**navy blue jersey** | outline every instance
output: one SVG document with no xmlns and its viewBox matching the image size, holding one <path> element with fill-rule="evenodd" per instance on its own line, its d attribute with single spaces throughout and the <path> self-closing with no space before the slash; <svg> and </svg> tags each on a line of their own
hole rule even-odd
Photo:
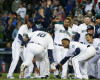
<svg viewBox="0 0 100 80">
<path fill-rule="evenodd" d="M 100 36 L 100 25 L 96 25 L 95 28 L 95 33 L 93 37 L 95 38 L 99 38 Z"/>
</svg>

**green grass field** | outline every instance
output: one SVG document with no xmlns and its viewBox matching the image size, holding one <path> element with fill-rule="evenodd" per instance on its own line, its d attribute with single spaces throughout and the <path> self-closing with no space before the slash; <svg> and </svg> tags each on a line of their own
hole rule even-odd
<svg viewBox="0 0 100 80">
<path fill-rule="evenodd" d="M 41 79 L 21 79 L 17 78 L 19 77 L 19 73 L 14 73 L 14 75 L 15 79 L 8 79 L 6 78 L 7 74 L 8 73 L 4 73 L 3 73 L 1 78 L 0 76 L 0 80 L 39 80 Z M 47 80 L 56 80 L 57 80 L 59 79 L 55 79 L 51 73 L 50 78 L 50 79 Z M 80 80 L 78 79 L 66 79 L 67 80 Z M 92 80 L 100 80 L 98 79 L 89 79 Z M 42 79 L 41 80 L 46 80 L 48 79 Z M 60 79 L 60 80 L 64 80 L 64 79 Z"/>
</svg>

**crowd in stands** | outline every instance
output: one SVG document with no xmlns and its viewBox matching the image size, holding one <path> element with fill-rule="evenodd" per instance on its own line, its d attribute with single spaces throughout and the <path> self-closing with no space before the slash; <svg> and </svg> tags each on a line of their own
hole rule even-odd
<svg viewBox="0 0 100 80">
<path fill-rule="evenodd" d="M 34 19 L 40 12 L 41 14 L 41 7 L 44 10 L 43 15 L 44 13 L 44 18 L 41 19 L 35 24 L 40 24 L 37 27 L 40 26 L 38 27 L 42 26 L 44 29 L 45 30 L 49 27 L 53 25 L 53 21 L 59 24 L 63 24 L 65 18 L 67 17 L 71 17 L 74 24 L 76 24 L 78 26 L 84 22 L 84 20 L 83 20 L 85 15 L 89 15 L 91 17 L 91 21 L 94 26 L 95 24 L 95 16 L 98 15 L 100 16 L 100 4 L 99 0 L 51 0 L 52 4 L 48 7 L 47 5 L 47 1 L 49 0 L 0 0 L 0 42 L 6 42 L 8 43 L 13 41 L 14 40 L 21 25 L 26 24 L 29 19 L 32 18 Z M 9 60 L 7 60 L 8 62 L 6 62 L 5 58 L 4 56 L 4 61 L 9 64 Z M 8 48 L 4 50 L 10 50 Z M 9 54 L 10 58 L 12 57 Z M 48 9 L 46 8 L 49 8 L 49 12 Z M 42 25 L 40 25 L 41 22 Z M 9 47 L 9 44 L 8 45 Z"/>
<path fill-rule="evenodd" d="M 31 3 L 24 2 L 20 0 L 15 0 L 8 3 L 8 4 L 12 4 L 12 7 L 10 11 L 7 10 L 9 10 L 8 8 L 3 10 L 4 6 L 3 6 L 6 0 L 0 0 L 0 41 L 12 41 L 15 37 L 17 33 L 18 29 L 22 24 L 26 24 L 29 19 L 30 18 L 34 18 L 38 13 L 40 8 L 42 8 L 46 9 L 47 5 L 46 0 L 30 0 Z M 78 25 L 82 23 L 83 23 L 83 19 L 84 15 L 88 14 L 89 15 L 93 18 L 95 15 L 95 14 L 100 12 L 99 4 L 100 3 L 96 1 L 98 0 L 51 0 L 52 2 L 52 4 L 50 6 L 50 12 L 52 12 L 47 14 L 49 14 L 48 18 L 49 19 L 53 16 L 57 16 L 55 17 L 59 19 L 59 22 L 63 23 L 63 20 L 68 16 L 72 17 L 72 18 L 74 22 L 72 23 L 76 23 Z M 48 20 L 48 25 L 44 26 L 46 27 L 50 26 L 50 21 Z M 8 6 L 7 4 L 6 6 Z M 44 12 L 45 14 L 45 11 Z"/>
</svg>

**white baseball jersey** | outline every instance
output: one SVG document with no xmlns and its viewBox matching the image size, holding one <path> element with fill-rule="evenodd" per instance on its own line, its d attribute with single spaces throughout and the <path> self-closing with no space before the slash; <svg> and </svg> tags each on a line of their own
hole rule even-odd
<svg viewBox="0 0 100 80">
<path fill-rule="evenodd" d="M 93 46 L 96 50 L 96 52 L 100 54 L 100 39 L 99 38 L 95 38 L 94 40 L 93 38 L 93 44 L 87 43 L 89 45 Z"/>
<path fill-rule="evenodd" d="M 23 53 L 24 47 L 21 46 L 22 41 L 20 41 L 19 37 L 18 39 L 18 34 L 22 34 L 20 35 L 24 38 L 27 34 L 32 32 L 32 28 L 30 28 L 28 29 L 27 25 L 22 25 L 19 29 L 18 33 L 15 39 L 12 44 L 12 58 L 13 58 L 12 62 L 10 66 L 9 73 L 8 71 L 7 77 L 12 76 L 13 73 L 16 67 L 20 56 L 22 56 L 21 52 L 22 53 Z"/>
<path fill-rule="evenodd" d="M 87 45 L 77 42 L 70 42 L 69 49 L 66 55 L 67 56 L 72 56 L 74 51 L 75 51 L 76 48 L 80 48 L 81 52 L 85 51 L 87 49 Z"/>
<path fill-rule="evenodd" d="M 26 24 L 24 25 L 22 25 L 19 29 L 18 33 L 14 41 L 21 43 L 21 42 L 18 38 L 18 34 L 22 34 L 20 35 L 24 38 L 25 37 L 30 33 L 32 33 L 32 28 L 28 28 Z"/>
<path fill-rule="evenodd" d="M 86 39 L 86 36 L 84 36 L 88 33 L 87 32 L 83 32 L 85 33 L 80 34 L 79 42 L 81 42 L 87 45 L 88 43 Z"/>
<path fill-rule="evenodd" d="M 68 38 L 70 41 L 72 38 L 72 32 L 70 28 L 67 29 L 69 30 L 65 30 L 64 26 L 61 24 L 55 24 L 55 35 L 54 42 L 58 44 L 62 44 L 62 39 L 64 38 Z"/>
<path fill-rule="evenodd" d="M 72 31 L 72 35 L 75 35 L 77 33 L 78 27 L 76 24 L 73 24 L 71 29 L 71 27 L 69 27 Z"/>
<path fill-rule="evenodd" d="M 84 22 L 83 24 L 80 24 L 78 28 L 78 33 L 81 34 L 85 32 L 86 32 L 87 26 Z"/>
<path fill-rule="evenodd" d="M 96 54 L 96 51 L 94 47 L 90 46 L 88 46 L 84 44 L 77 42 L 70 42 L 69 51 L 68 50 L 69 55 L 70 53 L 74 54 L 72 53 L 74 52 L 76 48 L 80 48 L 80 54 L 78 54 L 78 55 L 73 57 L 72 60 L 72 62 L 75 74 L 75 77 L 79 79 L 88 79 L 87 68 L 87 61 L 91 58 Z M 67 55 L 68 57 L 68 54 Z"/>
<path fill-rule="evenodd" d="M 18 14 L 23 18 L 25 18 L 26 12 L 26 8 L 22 7 L 24 8 L 20 8 L 15 12 Z"/>
<path fill-rule="evenodd" d="M 31 42 L 38 43 L 44 47 L 48 49 L 53 49 L 53 40 L 50 34 L 46 32 L 40 31 L 36 31 L 31 34 L 29 34 L 29 37 L 32 39 L 28 42 L 30 43 Z"/>
</svg>

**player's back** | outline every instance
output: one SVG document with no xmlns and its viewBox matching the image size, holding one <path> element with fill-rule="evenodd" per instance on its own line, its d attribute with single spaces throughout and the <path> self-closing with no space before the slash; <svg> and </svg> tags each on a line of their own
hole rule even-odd
<svg viewBox="0 0 100 80">
<path fill-rule="evenodd" d="M 36 31 L 31 34 L 31 38 L 29 42 L 35 42 L 40 44 L 46 48 L 48 48 L 48 47 L 50 44 L 52 49 L 53 45 L 53 40 L 50 34 L 46 32 L 42 31 Z"/>
<path fill-rule="evenodd" d="M 28 28 L 26 24 L 24 25 L 23 25 L 20 27 L 16 37 L 14 41 L 17 41 L 21 43 L 18 37 L 18 34 L 20 34 L 23 38 L 27 36 L 28 34 L 32 33 L 32 28 Z"/>
<path fill-rule="evenodd" d="M 70 48 L 69 48 L 72 52 L 75 51 L 76 48 L 80 48 L 82 50 L 80 51 L 85 51 L 87 49 L 87 45 L 83 44 L 79 42 L 72 42 L 74 41 L 70 42 Z"/>
</svg>

